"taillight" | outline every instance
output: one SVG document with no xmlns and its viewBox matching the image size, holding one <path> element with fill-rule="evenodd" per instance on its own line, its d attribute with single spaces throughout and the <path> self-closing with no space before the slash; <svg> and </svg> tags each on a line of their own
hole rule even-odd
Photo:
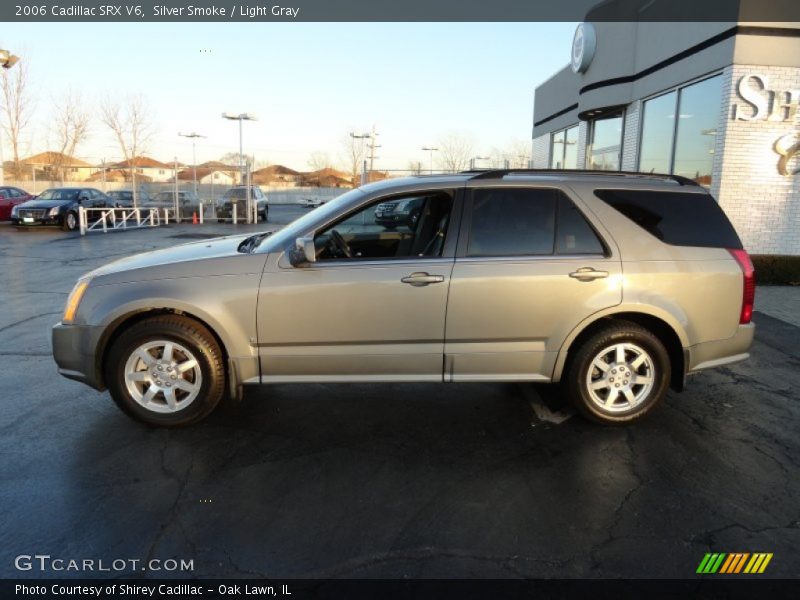
<svg viewBox="0 0 800 600">
<path fill-rule="evenodd" d="M 755 289 L 755 272 L 753 264 L 747 252 L 743 249 L 728 249 L 737 262 L 743 273 L 743 296 L 740 317 L 740 324 L 747 324 L 751 321 L 754 303 Z"/>
</svg>

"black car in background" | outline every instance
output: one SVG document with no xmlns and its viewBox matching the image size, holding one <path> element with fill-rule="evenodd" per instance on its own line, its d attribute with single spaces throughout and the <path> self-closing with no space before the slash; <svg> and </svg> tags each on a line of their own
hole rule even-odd
<svg viewBox="0 0 800 600">
<path fill-rule="evenodd" d="M 107 193 L 114 207 L 123 208 L 133 208 L 134 204 L 133 194 L 133 190 L 115 190 Z M 140 207 L 152 201 L 151 196 L 145 191 L 141 190 L 137 190 L 137 205 Z"/>
<path fill-rule="evenodd" d="M 79 219 L 78 215 L 79 207 L 90 208 L 104 208 L 113 206 L 111 200 L 99 190 L 92 188 L 52 188 L 44 191 L 35 199 L 14 206 L 11 213 L 11 224 L 18 227 L 40 226 L 45 225 L 62 227 L 66 231 L 75 231 L 79 226 Z"/>
<path fill-rule="evenodd" d="M 236 186 L 226 191 L 222 198 L 222 202 L 217 208 L 216 216 L 217 216 L 219 223 L 233 218 L 233 206 L 236 205 L 237 209 L 237 220 L 246 221 L 247 217 L 247 186 Z M 256 203 L 258 219 L 260 221 L 268 221 L 268 210 L 267 197 L 259 187 L 255 186 L 251 186 L 251 198 Z"/>
<path fill-rule="evenodd" d="M 177 191 L 177 201 L 179 206 L 181 218 L 190 219 L 196 214 L 199 209 L 199 197 L 191 191 Z M 163 191 L 158 193 L 146 202 L 141 202 L 139 207 L 146 208 L 153 208 L 175 210 L 176 195 L 176 191 Z"/>
</svg>

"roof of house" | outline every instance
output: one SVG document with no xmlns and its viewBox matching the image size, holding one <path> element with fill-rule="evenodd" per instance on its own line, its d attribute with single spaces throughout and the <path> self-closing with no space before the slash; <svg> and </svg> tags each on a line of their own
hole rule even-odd
<svg viewBox="0 0 800 600">
<path fill-rule="evenodd" d="M 282 165 L 271 165 L 252 172 L 253 175 L 300 175 L 300 173 L 290 168 L 286 167 Z"/>
<path fill-rule="evenodd" d="M 144 156 L 137 156 L 133 158 L 115 163 L 110 166 L 120 168 L 128 168 L 132 167 L 147 168 L 170 169 L 174 166 L 156 160 L 150 157 Z"/>
<path fill-rule="evenodd" d="M 311 179 L 317 178 L 330 177 L 334 177 L 342 179 L 349 180 L 350 179 L 350 175 L 344 172 L 334 169 L 330 167 L 325 167 L 325 168 L 315 171 L 304 173 L 304 177 Z"/>
<path fill-rule="evenodd" d="M 196 170 L 196 178 L 199 180 L 215 172 L 220 173 L 230 178 L 230 172 L 225 169 L 202 167 L 198 167 Z M 178 172 L 177 176 L 179 180 L 183 180 L 192 181 L 195 176 L 195 169 L 189 168 Z"/>
<path fill-rule="evenodd" d="M 52 151 L 47 151 L 23 159 L 19 162 L 26 164 L 41 166 L 58 165 L 66 167 L 92 167 L 92 165 L 75 157 Z"/>
<path fill-rule="evenodd" d="M 86 180 L 87 182 L 114 181 L 126 181 L 130 179 L 131 175 L 130 171 L 121 169 L 109 169 L 104 172 L 101 170 L 90 175 Z M 140 182 L 151 182 L 152 178 L 146 175 L 140 174 L 136 174 L 136 180 Z"/>
</svg>

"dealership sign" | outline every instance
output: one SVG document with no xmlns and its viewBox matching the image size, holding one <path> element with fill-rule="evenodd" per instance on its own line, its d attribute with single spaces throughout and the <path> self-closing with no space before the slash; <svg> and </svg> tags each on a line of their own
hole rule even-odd
<svg viewBox="0 0 800 600">
<path fill-rule="evenodd" d="M 740 78 L 737 88 L 738 95 L 746 105 L 734 104 L 733 120 L 750 121 L 760 121 L 796 123 L 800 109 L 800 90 L 775 90 L 769 89 L 768 80 L 766 76 L 758 74 L 749 74 Z M 800 132 L 796 130 L 777 139 L 773 146 L 774 151 L 781 156 L 778 162 L 778 170 L 781 175 L 790 176 L 800 173 L 800 170 L 791 170 L 788 163 L 795 157 L 800 155 Z"/>
</svg>

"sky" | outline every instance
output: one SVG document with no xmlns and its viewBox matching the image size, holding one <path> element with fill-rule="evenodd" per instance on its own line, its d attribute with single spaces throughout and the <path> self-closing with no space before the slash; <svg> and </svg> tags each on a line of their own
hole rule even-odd
<svg viewBox="0 0 800 600">
<path fill-rule="evenodd" d="M 476 157 L 518 141 L 530 143 L 534 88 L 568 63 L 575 23 L 345 23 L 79 24 L 0 24 L 0 47 L 19 55 L 29 63 L 36 112 L 22 144 L 26 154 L 48 150 L 48 127 L 53 99 L 72 86 L 95 109 L 105 97 L 124 100 L 129 94 L 142 94 L 152 112 L 154 132 L 145 153 L 159 160 L 192 163 L 192 141 L 178 137 L 178 132 L 196 132 L 207 136 L 196 141 L 197 163 L 239 150 L 238 123 L 221 119 L 221 112 L 254 113 L 258 120 L 244 123 L 244 152 L 257 160 L 307 171 L 310 153 L 326 152 L 335 166 L 343 164 L 343 139 L 351 132 L 378 131 L 375 169 L 405 169 L 412 160 L 428 165 L 428 154 L 420 150 L 453 132 L 473 138 Z M 122 154 L 107 129 L 95 118 L 87 141 L 78 148 L 76 156 L 91 163 L 120 160 Z M 11 149 L 6 139 L 3 153 L 7 160 Z"/>
</svg>

